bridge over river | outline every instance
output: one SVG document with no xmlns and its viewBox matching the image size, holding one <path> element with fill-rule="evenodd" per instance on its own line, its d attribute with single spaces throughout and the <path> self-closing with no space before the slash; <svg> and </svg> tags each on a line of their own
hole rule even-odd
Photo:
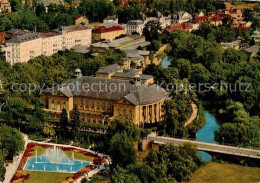
<svg viewBox="0 0 260 183">
<path fill-rule="evenodd" d="M 147 136 L 147 140 L 156 144 L 161 144 L 174 143 L 175 145 L 179 145 L 185 143 L 189 143 L 193 144 L 197 146 L 198 150 L 215 153 L 226 154 L 236 156 L 252 158 L 256 159 L 260 159 L 260 150 L 257 150 L 245 148 L 236 147 L 224 145 L 215 144 L 202 142 L 190 140 L 174 138 L 168 137 L 158 136 L 157 137 L 155 133 L 151 133 L 151 134 Z"/>
</svg>

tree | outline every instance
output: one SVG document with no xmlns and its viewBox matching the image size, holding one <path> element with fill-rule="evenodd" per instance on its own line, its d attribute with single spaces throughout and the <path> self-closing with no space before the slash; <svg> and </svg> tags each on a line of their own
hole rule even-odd
<svg viewBox="0 0 260 183">
<path fill-rule="evenodd" d="M 7 153 L 5 157 L 5 159 L 11 160 L 16 154 L 17 156 L 19 152 L 23 150 L 24 146 L 24 140 L 22 134 L 16 129 L 9 127 L 5 125 L 0 125 L 0 144 L 1 154 Z"/>
<path fill-rule="evenodd" d="M 189 60 L 185 59 L 176 59 L 178 60 L 173 60 L 171 63 L 171 64 L 173 67 L 177 67 L 179 71 L 179 74 L 181 79 L 185 78 L 189 79 L 191 74 L 191 65 Z"/>
<path fill-rule="evenodd" d="M 244 20 L 247 21 L 253 21 L 253 17 L 254 19 L 253 14 L 253 10 L 249 9 L 245 9 L 243 13 Z"/>
<path fill-rule="evenodd" d="M 190 82 L 197 83 L 204 83 L 204 84 L 208 82 L 210 78 L 210 76 L 211 76 L 209 71 L 201 64 L 192 64 L 191 75 L 192 76 L 190 80 Z"/>
<path fill-rule="evenodd" d="M 63 108 L 61 113 L 60 120 L 60 125 L 61 133 L 63 137 L 66 137 L 68 133 L 68 128 L 69 124 L 68 120 L 68 116 L 66 108 Z"/>
<path fill-rule="evenodd" d="M 36 8 L 35 12 L 37 16 L 41 16 L 40 15 L 45 13 L 45 7 L 43 3 L 41 3 L 37 5 Z"/>
<path fill-rule="evenodd" d="M 205 163 L 198 157 L 196 148 L 190 144 L 185 144 L 182 146 L 174 146 L 174 144 L 166 144 L 168 145 L 163 145 L 158 148 L 160 149 L 152 149 L 148 155 L 145 159 L 145 163 L 149 166 L 154 170 L 157 181 L 154 182 L 162 182 L 162 180 L 171 180 L 170 182 L 174 181 L 174 179 L 178 182 L 187 181 L 189 180 L 191 173 L 192 173 L 197 169 Z"/>
<path fill-rule="evenodd" d="M 110 141 L 110 146 L 109 151 L 112 159 L 113 165 L 114 166 L 118 165 L 124 167 L 131 163 L 135 163 L 136 159 L 136 151 L 135 149 L 133 140 L 130 138 L 129 137 L 126 132 L 121 132 L 123 133 L 116 133 L 112 138 Z"/>
<path fill-rule="evenodd" d="M 223 55 L 223 61 L 226 63 L 235 64 L 240 62 L 241 60 L 239 51 L 236 50 L 232 48 L 227 48 L 229 49 L 226 49 Z"/>
<path fill-rule="evenodd" d="M 43 128 L 43 133 L 48 136 L 54 136 L 55 134 L 55 130 L 52 128 L 53 127 L 49 125 Z"/>
<path fill-rule="evenodd" d="M 162 30 L 161 25 L 162 24 L 158 21 L 148 21 L 145 25 L 144 29 L 143 30 L 143 34 L 146 38 L 146 39 L 150 41 L 155 40 L 160 42 L 161 40 L 161 35 L 160 31 Z"/>
<path fill-rule="evenodd" d="M 4 162 L 4 158 L 1 152 L 0 154 L 0 180 L 2 183 L 5 179 L 6 167 L 5 169 Z M 0 140 L 1 142 L 1 138 Z"/>
<path fill-rule="evenodd" d="M 151 43 L 148 47 L 148 49 L 151 51 L 158 51 L 160 48 L 160 41 L 154 40 L 153 39 Z"/>
<path fill-rule="evenodd" d="M 124 182 L 131 183 L 141 183 L 141 182 L 137 175 L 136 175 L 132 172 L 127 171 L 127 170 L 122 168 L 122 167 L 117 166 L 114 170 L 113 168 L 111 179 L 112 183 Z"/>
<path fill-rule="evenodd" d="M 78 110 L 76 109 L 78 108 L 75 108 L 71 115 L 71 126 L 72 136 L 73 136 L 75 140 L 79 140 L 79 134 L 81 125 L 80 118 L 80 114 Z"/>
</svg>

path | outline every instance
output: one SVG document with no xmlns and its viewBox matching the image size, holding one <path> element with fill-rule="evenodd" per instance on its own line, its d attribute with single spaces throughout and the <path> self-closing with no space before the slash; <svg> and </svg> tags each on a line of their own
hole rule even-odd
<svg viewBox="0 0 260 183">
<path fill-rule="evenodd" d="M 162 59 L 160 58 L 159 57 L 165 53 L 165 49 L 166 49 L 168 45 L 167 44 L 163 44 L 165 45 L 161 46 L 159 50 L 155 53 L 154 58 L 152 62 L 157 65 L 159 65 Z"/>
<path fill-rule="evenodd" d="M 147 140 L 152 142 L 154 143 L 161 144 L 174 143 L 175 145 L 179 145 L 185 143 L 189 143 L 193 144 L 197 146 L 198 150 L 209 152 L 221 153 L 222 154 L 227 154 L 235 156 L 249 157 L 251 158 L 260 159 L 260 150 L 257 150 L 245 148 L 236 147 L 224 145 L 215 144 L 202 142 L 190 140 L 174 138 L 168 137 L 158 136 L 154 133 L 152 133 L 148 135 Z"/>
<path fill-rule="evenodd" d="M 191 104 L 193 112 L 192 113 L 191 117 L 185 122 L 184 127 L 185 127 L 191 123 L 195 120 L 198 114 L 198 109 L 197 105 L 192 102 Z"/>
<path fill-rule="evenodd" d="M 104 165 L 100 165 L 100 167 L 99 168 L 95 168 L 95 169 L 91 171 L 87 174 L 78 179 L 79 180 L 74 181 L 74 183 L 81 183 L 81 180 L 85 178 L 88 178 L 86 179 L 90 180 L 90 178 L 101 171 L 106 169 Z"/>
</svg>

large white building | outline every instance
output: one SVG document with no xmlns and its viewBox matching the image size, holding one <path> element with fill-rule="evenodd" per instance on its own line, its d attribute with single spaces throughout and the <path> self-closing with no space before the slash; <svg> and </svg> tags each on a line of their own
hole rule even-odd
<svg viewBox="0 0 260 183">
<path fill-rule="evenodd" d="M 88 46 L 91 44 L 92 36 L 92 27 L 88 26 L 74 25 L 70 26 L 62 27 L 51 32 L 47 33 L 41 33 L 43 34 L 32 32 L 34 33 L 28 33 L 18 36 L 6 41 L 6 47 L 1 49 L 5 52 L 4 54 L 6 57 L 6 61 L 12 65 L 19 62 L 26 62 L 32 58 L 41 55 L 41 54 L 49 56 L 56 53 L 60 50 L 70 49 L 75 46 Z"/>
<path fill-rule="evenodd" d="M 145 24 L 143 20 L 131 20 L 127 22 L 127 34 L 132 35 L 133 33 L 137 33 L 141 35 L 143 34 L 143 29 Z"/>
<path fill-rule="evenodd" d="M 53 30 L 52 32 L 60 33 L 62 36 L 62 50 L 69 49 L 70 49 L 75 46 L 88 46 L 91 44 L 92 40 L 92 26 L 85 26 L 77 25 L 73 25 L 71 26 L 63 26 L 58 29 Z"/>
<path fill-rule="evenodd" d="M 181 11 L 177 12 L 177 13 L 173 15 L 173 22 L 171 23 L 175 24 L 179 23 L 183 23 L 191 21 L 193 17 L 192 16 L 192 15 L 185 11 Z"/>
<path fill-rule="evenodd" d="M 26 62 L 32 58 L 34 57 L 42 54 L 42 38 L 39 33 L 28 33 L 23 35 L 15 37 L 7 41 L 6 42 L 6 46 L 11 48 L 9 49 L 12 52 L 10 53 L 6 54 L 11 56 L 6 57 L 6 61 L 10 63 L 12 65 L 19 62 Z"/>
<path fill-rule="evenodd" d="M 42 54 L 49 56 L 50 56 L 55 53 L 56 53 L 60 50 L 62 50 L 62 35 L 59 33 L 51 32 L 47 32 L 49 33 L 43 33 L 41 34 L 42 40 Z"/>
</svg>

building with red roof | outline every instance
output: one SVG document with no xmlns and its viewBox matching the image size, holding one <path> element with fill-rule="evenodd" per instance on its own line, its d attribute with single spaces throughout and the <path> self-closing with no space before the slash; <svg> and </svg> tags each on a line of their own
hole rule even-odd
<svg viewBox="0 0 260 183">
<path fill-rule="evenodd" d="M 81 15 L 77 15 L 74 19 L 75 25 L 88 25 L 89 23 L 89 19 L 85 16 Z"/>
<path fill-rule="evenodd" d="M 175 31 L 182 30 L 189 31 L 189 32 L 193 30 L 193 28 L 192 24 L 188 23 L 180 23 L 178 24 L 173 24 L 166 27 L 167 30 L 171 31 Z"/>
<path fill-rule="evenodd" d="M 96 26 L 92 31 L 92 39 L 93 41 L 104 40 L 102 39 L 109 40 L 113 40 L 117 37 L 123 34 L 125 34 L 125 29 L 122 27 L 118 25 L 109 27 L 101 26 Z"/>
</svg>

